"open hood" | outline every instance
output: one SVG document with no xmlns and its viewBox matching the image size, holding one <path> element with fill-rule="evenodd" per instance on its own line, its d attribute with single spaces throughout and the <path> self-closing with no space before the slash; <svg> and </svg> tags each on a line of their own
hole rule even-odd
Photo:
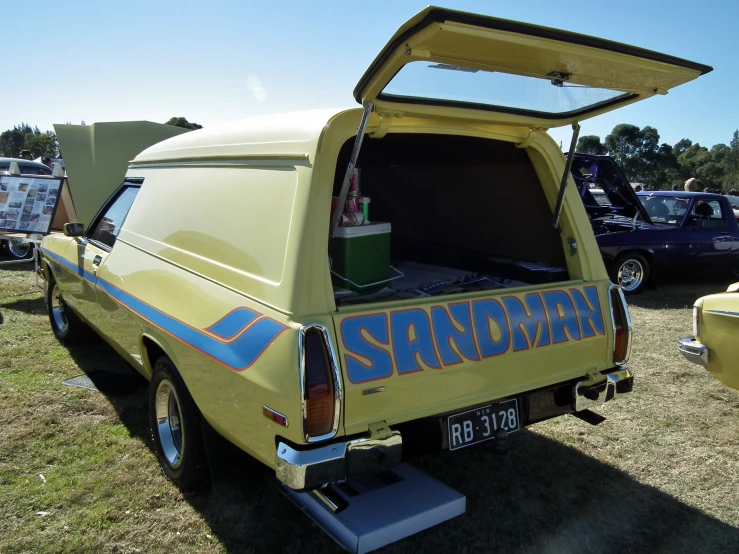
<svg viewBox="0 0 739 554">
<path fill-rule="evenodd" d="M 355 99 L 364 105 L 372 102 L 378 112 L 436 115 L 480 119 L 496 123 L 516 124 L 546 128 L 570 124 L 667 91 L 712 70 L 709 66 L 619 43 L 534 25 L 434 7 L 428 7 L 412 18 L 396 32 L 361 78 L 354 91 Z"/>
<path fill-rule="evenodd" d="M 76 212 L 77 221 L 88 227 L 100 207 L 123 181 L 130 161 L 141 151 L 158 142 L 189 131 L 183 128 L 145 121 L 131 121 L 127 122 L 104 122 L 87 125 L 54 124 L 69 181 L 69 187 Z"/>
<path fill-rule="evenodd" d="M 587 211 L 591 218 L 609 215 L 613 215 L 633 218 L 638 212 L 641 220 L 651 224 L 649 215 L 623 173 L 614 160 L 608 156 L 585 155 L 575 153 L 571 169 L 571 173 Z M 603 189 L 611 205 L 607 206 L 599 205 L 590 192 L 590 187 Z"/>
</svg>

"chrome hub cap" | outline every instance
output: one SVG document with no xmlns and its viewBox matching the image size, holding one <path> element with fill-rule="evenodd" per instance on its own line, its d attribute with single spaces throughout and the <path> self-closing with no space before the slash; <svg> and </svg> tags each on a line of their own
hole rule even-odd
<svg viewBox="0 0 739 554">
<path fill-rule="evenodd" d="M 10 239 L 8 242 L 8 249 L 12 256 L 16 258 L 23 258 L 27 256 L 33 244 L 19 239 Z"/>
<path fill-rule="evenodd" d="M 51 293 L 51 310 L 53 321 L 58 330 L 63 333 L 66 333 L 68 326 L 68 322 L 65 313 L 65 304 L 62 298 L 60 290 L 57 284 L 55 283 Z"/>
<path fill-rule="evenodd" d="M 618 284 L 622 287 L 624 291 L 632 291 L 637 289 L 642 283 L 644 276 L 644 269 L 641 263 L 638 260 L 630 259 L 623 262 L 618 271 Z"/>
<path fill-rule="evenodd" d="M 180 465 L 184 442 L 183 425 L 178 397 L 172 382 L 165 378 L 158 385 L 155 398 L 155 410 L 157 421 L 157 431 L 164 456 L 171 467 L 176 470 Z"/>
</svg>

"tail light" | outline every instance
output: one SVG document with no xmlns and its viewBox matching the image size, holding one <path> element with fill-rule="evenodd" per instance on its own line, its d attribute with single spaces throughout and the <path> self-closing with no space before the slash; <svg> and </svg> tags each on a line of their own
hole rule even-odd
<svg viewBox="0 0 739 554">
<path fill-rule="evenodd" d="M 333 437 L 338 429 L 341 392 L 338 369 L 327 329 L 323 325 L 313 324 L 301 328 L 299 349 L 300 355 L 303 425 L 304 435 L 307 442 L 314 442 Z"/>
<path fill-rule="evenodd" d="M 617 286 L 613 286 L 610 290 L 610 303 L 614 333 L 613 363 L 617 365 L 626 363 L 629 359 L 631 342 L 631 323 L 627 305 L 621 288 Z"/>
</svg>

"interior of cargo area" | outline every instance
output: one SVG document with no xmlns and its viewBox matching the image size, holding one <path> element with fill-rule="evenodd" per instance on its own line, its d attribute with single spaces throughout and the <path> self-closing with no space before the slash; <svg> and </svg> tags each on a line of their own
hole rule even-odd
<svg viewBox="0 0 739 554">
<path fill-rule="evenodd" d="M 470 137 L 427 134 L 389 134 L 380 139 L 364 139 L 343 207 L 339 206 L 341 189 L 355 139 L 347 140 L 338 156 L 331 211 L 342 210 L 339 222 L 329 243 L 329 259 L 336 306 L 442 295 L 564 281 L 569 278 L 560 234 L 552 227 L 552 212 L 526 150 L 507 142 Z"/>
</svg>

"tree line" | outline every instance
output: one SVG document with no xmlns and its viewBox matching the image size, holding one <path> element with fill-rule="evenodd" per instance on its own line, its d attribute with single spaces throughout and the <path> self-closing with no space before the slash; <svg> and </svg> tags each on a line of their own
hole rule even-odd
<svg viewBox="0 0 739 554">
<path fill-rule="evenodd" d="M 629 124 L 618 124 L 605 138 L 602 143 L 599 136 L 591 135 L 580 137 L 575 150 L 580 153 L 611 156 L 621 167 L 629 181 L 645 185 L 651 190 L 672 189 L 676 186 L 682 191 L 684 182 L 690 178 L 696 178 L 702 186 L 728 193 L 732 189 L 739 189 L 739 130 L 735 131 L 729 145 L 721 143 L 708 148 L 685 138 L 672 145 L 665 143 L 660 144 L 660 137 L 656 128 L 648 126 L 642 128 Z"/>
<path fill-rule="evenodd" d="M 23 150 L 29 150 L 34 158 L 43 157 L 57 158 L 62 157 L 59 148 L 59 144 L 55 132 L 50 130 L 42 132 L 38 126 L 32 126 L 23 122 L 0 133 L 0 157 L 18 158 Z M 172 117 L 166 124 L 189 129 L 199 129 L 203 127 L 199 124 L 190 122 L 184 117 Z"/>
<path fill-rule="evenodd" d="M 642 128 L 629 124 L 618 124 L 602 142 L 600 136 L 590 135 L 580 137 L 576 147 L 576 152 L 598 155 L 609 155 L 619 164 L 628 179 L 633 183 L 640 183 L 653 190 L 680 188 L 688 178 L 697 178 L 704 188 L 721 189 L 725 194 L 732 189 L 739 189 L 739 130 L 735 131 L 729 145 L 721 143 L 708 148 L 685 138 L 672 145 L 665 143 L 660 144 L 660 137 L 656 128 L 648 126 Z M 37 127 L 22 122 L 12 128 L 0 133 L 0 157 L 19 157 L 22 150 L 29 150 L 34 158 L 47 156 L 53 158 L 61 157 L 56 134 L 52 131 L 42 131 Z M 201 125 L 189 121 L 183 117 L 171 117 L 166 124 L 189 129 L 201 129 Z"/>
</svg>

